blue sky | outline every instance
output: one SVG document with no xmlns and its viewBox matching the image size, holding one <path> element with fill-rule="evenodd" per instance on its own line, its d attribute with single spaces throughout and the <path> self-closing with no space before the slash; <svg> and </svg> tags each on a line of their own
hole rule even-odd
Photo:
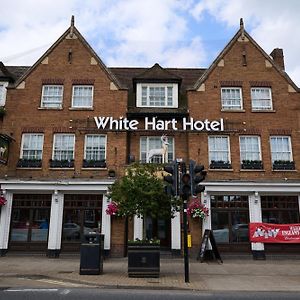
<svg viewBox="0 0 300 300">
<path fill-rule="evenodd" d="M 164 67 L 208 67 L 215 58 L 230 40 L 239 28 L 239 19 L 243 17 L 246 30 L 268 54 L 275 48 L 283 48 L 285 57 L 286 71 L 298 86 L 300 86 L 300 62 L 299 58 L 300 48 L 300 0 L 263 0 L 119 0 L 25 0 L 16 0 L 8 2 L 4 0 L 0 0 L 1 13 L 0 24 L 0 60 L 9 65 L 32 65 L 63 33 L 70 25 L 71 14 L 75 16 L 75 26 L 83 35 L 107 66 L 151 66 L 157 62 Z"/>
</svg>

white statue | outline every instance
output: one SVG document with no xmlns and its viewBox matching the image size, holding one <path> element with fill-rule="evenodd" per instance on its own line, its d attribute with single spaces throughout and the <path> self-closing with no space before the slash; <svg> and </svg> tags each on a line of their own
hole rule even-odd
<svg viewBox="0 0 300 300">
<path fill-rule="evenodd" d="M 167 162 L 168 148 L 169 142 L 168 144 L 168 139 L 166 135 L 162 135 L 161 138 L 162 144 L 162 148 L 154 149 L 149 150 L 147 160 L 148 163 L 151 162 L 152 159 L 154 155 L 162 155 L 162 163 L 163 163 Z"/>
</svg>

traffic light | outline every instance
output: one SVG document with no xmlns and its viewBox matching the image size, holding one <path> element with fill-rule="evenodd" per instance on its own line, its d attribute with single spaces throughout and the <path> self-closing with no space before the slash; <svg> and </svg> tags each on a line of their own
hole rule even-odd
<svg viewBox="0 0 300 300">
<path fill-rule="evenodd" d="M 191 191 L 192 195 L 196 196 L 198 194 L 204 191 L 205 189 L 205 187 L 198 184 L 201 182 L 206 179 L 205 178 L 207 173 L 204 169 L 204 166 L 202 165 L 197 165 L 195 161 L 191 160 L 190 161 L 189 169 L 191 180 Z"/>
<path fill-rule="evenodd" d="M 173 196 L 177 196 L 178 194 L 178 168 L 177 161 L 176 163 L 175 161 L 170 164 L 165 165 L 163 170 L 170 174 L 163 177 L 164 181 L 171 185 L 167 185 L 165 189 L 166 193 Z"/>
<path fill-rule="evenodd" d="M 180 193 L 183 198 L 183 199 L 187 199 L 191 194 L 191 181 L 190 174 L 187 173 L 185 163 L 182 163 L 181 166 L 181 170 L 180 187 Z"/>
</svg>

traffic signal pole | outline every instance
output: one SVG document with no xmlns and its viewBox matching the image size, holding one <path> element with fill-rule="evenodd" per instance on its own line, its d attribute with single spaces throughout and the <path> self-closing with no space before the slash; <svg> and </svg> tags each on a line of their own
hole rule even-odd
<svg viewBox="0 0 300 300">
<path fill-rule="evenodd" d="M 188 240 L 187 235 L 188 237 L 187 226 L 187 199 L 183 199 L 183 220 L 184 238 L 184 264 L 185 278 L 185 282 L 188 283 L 189 283 L 189 261 L 188 244 Z M 183 198 L 185 198 L 184 195 Z"/>
</svg>

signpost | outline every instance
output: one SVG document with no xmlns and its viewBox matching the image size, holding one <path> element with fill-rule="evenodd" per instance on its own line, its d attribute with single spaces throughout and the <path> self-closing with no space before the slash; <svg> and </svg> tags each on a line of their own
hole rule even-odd
<svg viewBox="0 0 300 300">
<path fill-rule="evenodd" d="M 205 258 L 205 253 L 207 249 L 208 245 L 208 241 L 209 239 L 212 247 L 212 250 L 216 259 L 223 263 L 214 238 L 212 230 L 206 229 L 203 235 L 202 240 L 197 258 L 197 260 L 200 260 L 202 264 Z"/>
</svg>

